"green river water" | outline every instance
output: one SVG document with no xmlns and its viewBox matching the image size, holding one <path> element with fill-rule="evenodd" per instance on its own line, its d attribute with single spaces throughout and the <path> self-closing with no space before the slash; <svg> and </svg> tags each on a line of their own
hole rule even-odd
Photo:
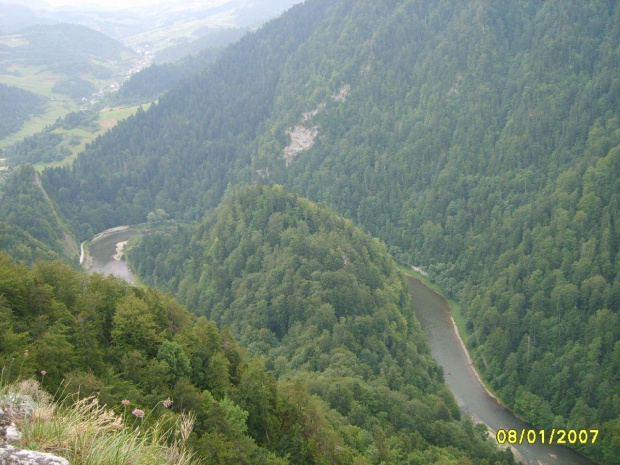
<svg viewBox="0 0 620 465">
<path fill-rule="evenodd" d="M 497 430 L 531 430 L 535 428 L 519 419 L 509 410 L 500 404 L 486 389 L 479 379 L 466 351 L 461 342 L 451 316 L 451 310 L 446 299 L 417 278 L 407 277 L 417 316 L 431 348 L 433 358 L 444 368 L 445 379 L 463 412 L 470 415 L 475 421 L 481 421 L 489 427 L 493 436 Z M 527 464 L 593 465 L 593 462 L 567 447 L 556 445 L 528 444 L 524 440 L 525 444 L 514 446 L 518 454 L 516 457 Z"/>
</svg>

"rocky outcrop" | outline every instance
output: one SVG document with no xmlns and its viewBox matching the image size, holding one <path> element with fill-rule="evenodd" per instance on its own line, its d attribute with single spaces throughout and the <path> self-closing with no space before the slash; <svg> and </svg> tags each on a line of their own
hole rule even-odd
<svg viewBox="0 0 620 465">
<path fill-rule="evenodd" d="M 18 443 L 22 439 L 22 435 L 15 423 L 32 416 L 37 406 L 33 398 L 27 395 L 13 393 L 12 392 L 0 394 L 0 465 L 71 465 L 66 459 L 47 453 L 21 449 L 10 443 Z"/>
<path fill-rule="evenodd" d="M 10 445 L 5 445 L 0 447 L 0 465 L 70 465 L 66 459 L 46 453 L 20 449 Z"/>
</svg>

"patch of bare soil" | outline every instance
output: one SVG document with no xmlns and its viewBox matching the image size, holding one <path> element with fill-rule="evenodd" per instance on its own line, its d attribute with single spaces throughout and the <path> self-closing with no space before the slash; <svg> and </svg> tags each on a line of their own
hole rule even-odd
<svg viewBox="0 0 620 465">
<path fill-rule="evenodd" d="M 107 120 L 100 123 L 100 124 L 102 127 L 107 129 L 112 128 L 118 124 L 118 120 L 114 118 Z"/>
</svg>

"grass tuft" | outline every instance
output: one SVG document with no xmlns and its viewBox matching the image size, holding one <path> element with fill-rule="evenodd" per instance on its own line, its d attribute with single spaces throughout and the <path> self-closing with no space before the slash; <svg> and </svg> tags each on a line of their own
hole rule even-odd
<svg viewBox="0 0 620 465">
<path fill-rule="evenodd" d="M 151 427 L 142 425 L 134 429 L 123 424 L 122 416 L 99 404 L 98 399 L 91 397 L 75 400 L 70 395 L 62 402 L 54 402 L 51 396 L 40 389 L 36 381 L 29 380 L 0 388 L 0 403 L 5 403 L 11 399 L 29 398 L 33 400 L 34 408 L 33 414 L 26 418 L 16 418 L 15 422 L 23 435 L 21 442 L 17 445 L 26 449 L 37 450 L 55 454 L 68 459 L 72 465 L 142 465 L 163 464 L 198 465 L 199 463 L 187 449 L 186 444 L 194 424 L 195 417 L 191 414 L 182 414 L 173 420 L 166 418 L 157 421 Z"/>
</svg>

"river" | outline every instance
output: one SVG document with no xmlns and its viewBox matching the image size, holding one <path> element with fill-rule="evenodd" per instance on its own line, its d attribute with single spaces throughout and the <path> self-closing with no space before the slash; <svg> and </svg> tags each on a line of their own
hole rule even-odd
<svg viewBox="0 0 620 465">
<path fill-rule="evenodd" d="M 474 420 L 483 422 L 493 433 L 500 429 L 514 429 L 519 431 L 534 428 L 518 418 L 509 410 L 501 405 L 484 387 L 472 365 L 467 352 L 463 346 L 451 316 L 451 312 L 447 300 L 418 279 L 413 277 L 407 277 L 417 316 L 431 348 L 433 358 L 444 368 L 445 379 L 463 412 L 470 415 Z M 572 450 L 562 446 L 537 444 L 515 445 L 520 460 L 527 464 L 594 465 L 595 463 Z"/>
<path fill-rule="evenodd" d="M 129 267 L 122 252 L 122 249 L 128 239 L 137 234 L 141 234 L 141 231 L 129 230 L 118 230 L 100 237 L 93 240 L 89 247 L 92 264 L 89 271 L 96 272 L 101 272 L 105 274 L 111 274 L 121 278 L 132 284 L 135 280 L 135 275 Z"/>
</svg>

